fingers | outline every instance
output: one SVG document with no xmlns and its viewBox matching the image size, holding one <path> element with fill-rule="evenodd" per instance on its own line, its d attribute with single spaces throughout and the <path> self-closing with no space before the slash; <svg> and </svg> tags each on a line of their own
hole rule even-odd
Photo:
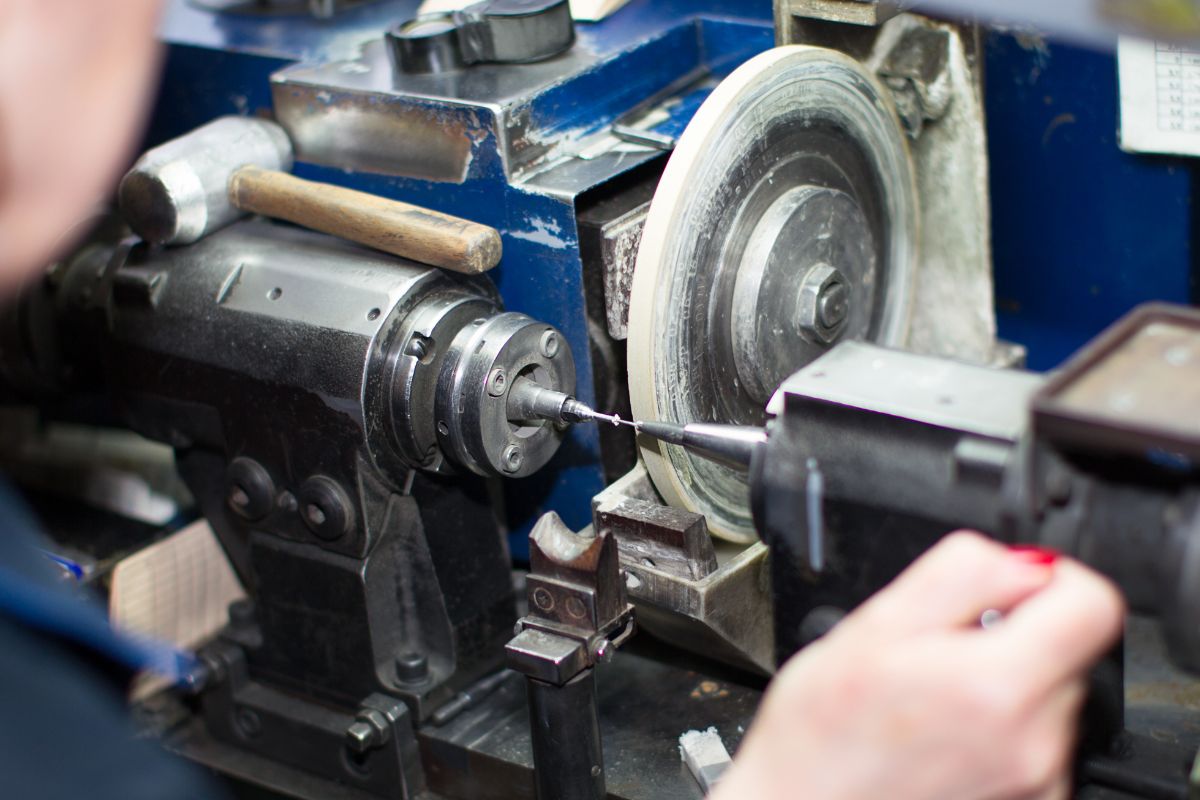
<svg viewBox="0 0 1200 800">
<path fill-rule="evenodd" d="M 1122 596 L 1108 580 L 1071 559 L 1058 559 L 1053 568 L 1053 579 L 1046 587 L 1015 607 L 1001 625 L 988 633 L 1001 656 L 1048 687 L 1069 679 L 1086 669 L 1115 644 L 1123 629 L 1125 606 Z"/>
<path fill-rule="evenodd" d="M 990 608 L 1006 612 L 1048 585 L 1053 577 L 1053 567 L 1013 557 L 1007 548 L 976 533 L 958 532 L 947 536 L 884 589 L 864 604 L 847 622 L 872 627 L 874 635 L 906 636 L 934 630 L 977 625 L 982 613 Z"/>
</svg>

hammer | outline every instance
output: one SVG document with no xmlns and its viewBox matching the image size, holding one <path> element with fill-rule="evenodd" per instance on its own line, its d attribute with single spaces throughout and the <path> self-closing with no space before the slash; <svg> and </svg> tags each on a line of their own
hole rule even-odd
<svg viewBox="0 0 1200 800">
<path fill-rule="evenodd" d="M 304 180 L 289 174 L 294 155 L 290 138 L 278 124 L 257 118 L 225 116 L 146 152 L 120 182 L 119 205 L 127 224 L 145 240 L 159 244 L 189 244 L 249 213 L 281 219 L 403 257 L 466 274 L 477 274 L 496 266 L 503 250 L 499 233 L 494 228 L 421 207 L 325 183 Z"/>
</svg>

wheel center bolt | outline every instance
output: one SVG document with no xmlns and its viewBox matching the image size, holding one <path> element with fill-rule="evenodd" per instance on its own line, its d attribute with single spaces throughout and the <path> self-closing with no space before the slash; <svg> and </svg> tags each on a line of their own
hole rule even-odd
<svg viewBox="0 0 1200 800">
<path fill-rule="evenodd" d="M 827 328 L 834 328 L 842 324 L 849 312 L 849 294 L 845 284 L 839 282 L 828 285 L 822 292 L 818 300 L 818 312 L 820 324 Z"/>
</svg>

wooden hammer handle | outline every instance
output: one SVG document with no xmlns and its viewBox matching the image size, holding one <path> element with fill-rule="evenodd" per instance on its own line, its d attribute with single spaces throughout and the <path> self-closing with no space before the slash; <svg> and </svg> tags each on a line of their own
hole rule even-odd
<svg viewBox="0 0 1200 800">
<path fill-rule="evenodd" d="M 329 184 L 304 180 L 287 173 L 244 165 L 234 172 L 227 185 L 230 202 L 240 210 L 284 220 L 393 254 L 460 273 L 476 274 L 493 268 L 500 260 L 502 248 L 499 232 L 494 228 L 417 206 Z"/>
</svg>

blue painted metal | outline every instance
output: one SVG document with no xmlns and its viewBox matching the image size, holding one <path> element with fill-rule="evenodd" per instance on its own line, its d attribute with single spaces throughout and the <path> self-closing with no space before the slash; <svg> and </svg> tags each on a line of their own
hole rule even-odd
<svg viewBox="0 0 1200 800">
<path fill-rule="evenodd" d="M 644 162 L 650 156 L 620 156 L 595 163 L 574 162 L 515 181 L 498 137 L 506 128 L 490 120 L 497 111 L 480 102 L 472 111 L 474 141 L 468 170 L 462 182 L 426 180 L 298 162 L 296 174 L 412 202 L 493 225 L 502 232 L 505 257 L 492 274 L 508 308 L 527 313 L 560 327 L 576 356 L 579 375 L 577 394 L 587 402 L 593 401 L 575 203 L 582 193 Z M 598 130 L 684 73 L 701 66 L 719 77 L 773 43 L 770 2 L 636 0 L 601 24 L 579 25 L 578 69 L 529 90 L 521 111 L 539 138 L 551 139 L 566 132 L 576 137 Z M 364 42 L 377 42 L 385 26 L 412 16 L 415 2 L 379 2 L 358 8 L 329 23 L 302 17 L 260 19 L 228 16 L 219 19 L 176 0 L 162 28 L 163 37 L 171 44 L 163 90 L 151 133 L 156 140 L 176 135 L 223 113 L 257 114 L 271 108 L 270 75 L 277 74 L 303 82 L 321 73 L 321 64 L 356 59 Z M 507 483 L 506 500 L 514 556 L 526 557 L 525 532 L 542 512 L 555 509 L 574 528 L 590 522 L 590 500 L 603 487 L 596 427 L 577 425 L 551 465 L 533 478 Z M 711 84 L 689 92 L 660 127 L 673 132 L 681 131 L 711 88 Z M 454 118 L 464 104 L 425 93 L 422 101 Z M 386 104 L 390 82 L 372 90 Z M 378 44 L 371 44 L 363 61 L 378 58 Z"/>
<path fill-rule="evenodd" d="M 1194 245 L 1195 217 L 1191 199 L 1195 180 L 1192 161 L 1123 153 L 1118 146 L 1118 95 L 1115 59 L 1109 55 L 1062 45 L 1040 46 L 1027 38 L 994 35 L 988 39 L 986 68 L 997 307 L 1000 335 L 1028 346 L 1030 367 L 1050 369 L 1135 305 L 1152 299 L 1187 303 L 1193 297 L 1196 255 Z"/>
</svg>

